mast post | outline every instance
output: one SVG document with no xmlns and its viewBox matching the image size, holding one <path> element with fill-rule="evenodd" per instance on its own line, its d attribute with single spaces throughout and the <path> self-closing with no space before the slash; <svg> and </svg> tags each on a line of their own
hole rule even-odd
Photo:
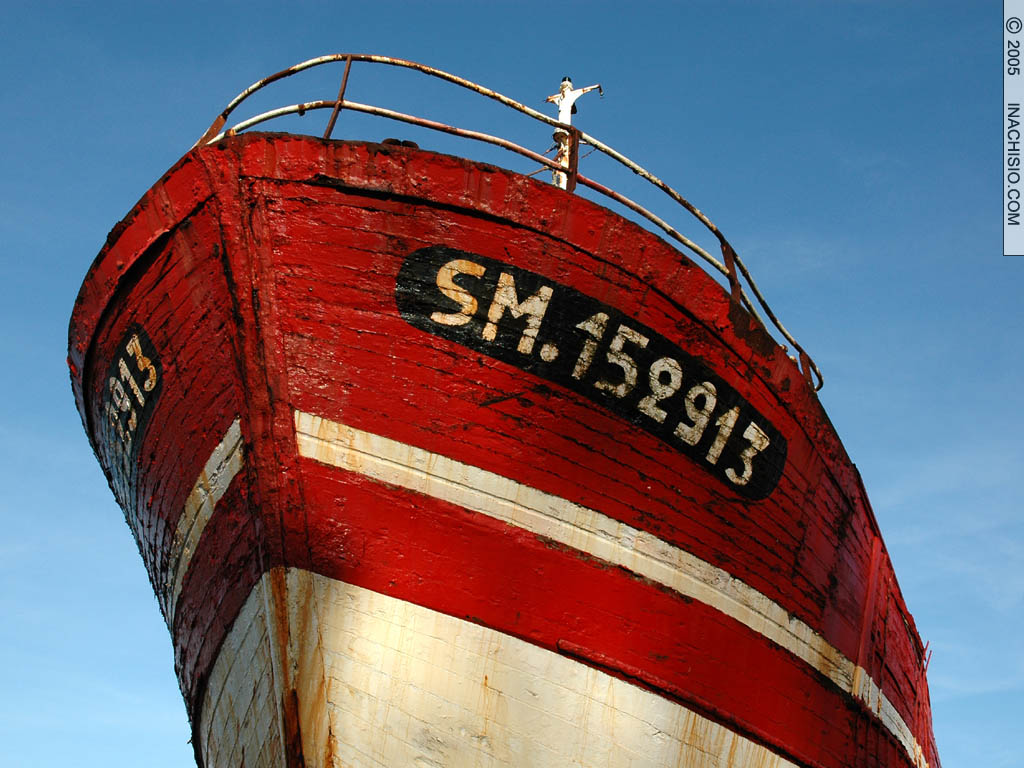
<svg viewBox="0 0 1024 768">
<path fill-rule="evenodd" d="M 597 89 L 603 97 L 603 90 L 600 84 L 574 89 L 570 76 L 562 78 L 559 92 L 548 97 L 545 101 L 556 104 L 559 110 L 558 119 L 565 127 L 556 128 L 553 137 L 558 149 L 555 160 L 568 171 L 552 171 L 552 184 L 572 192 L 575 187 L 578 159 L 579 132 L 571 126 L 572 114 L 576 113 L 575 101 L 584 94 Z"/>
</svg>

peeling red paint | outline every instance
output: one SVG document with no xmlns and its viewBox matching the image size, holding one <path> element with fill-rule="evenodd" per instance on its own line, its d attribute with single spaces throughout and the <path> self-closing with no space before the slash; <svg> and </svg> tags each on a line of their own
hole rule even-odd
<svg viewBox="0 0 1024 768">
<path fill-rule="evenodd" d="M 718 611 L 628 572 L 472 512 L 298 457 L 293 411 L 312 413 L 508 477 L 646 532 L 726 571 L 784 608 L 868 672 L 910 728 L 930 765 L 937 766 L 921 644 L 904 603 L 859 477 L 801 370 L 712 278 L 656 237 L 600 206 L 511 172 L 417 149 L 268 134 L 245 134 L 191 152 L 164 176 L 115 230 L 91 268 L 75 306 L 69 337 L 69 364 L 78 407 L 94 447 L 102 438 L 102 396 L 114 349 L 133 322 L 142 325 L 160 356 L 164 387 L 140 446 L 136 483 L 123 504 L 158 595 L 165 589 L 172 538 L 193 483 L 233 419 L 240 419 L 246 456 L 191 559 L 172 629 L 179 678 L 194 725 L 215 654 L 253 585 L 274 566 L 301 567 L 478 622 L 578 658 L 679 700 L 801 764 L 826 767 L 912 765 L 905 751 L 866 706 L 788 652 Z M 680 451 L 592 399 L 454 341 L 410 326 L 395 306 L 396 276 L 409 253 L 438 244 L 527 270 L 609 306 L 702 361 L 783 435 L 789 448 L 780 480 L 765 498 L 749 500 Z M 317 709 L 289 684 L 284 699 L 291 766 L 301 764 L 307 730 L 300 713 Z M 284 622 L 277 632 L 285 640 L 298 630 Z"/>
</svg>

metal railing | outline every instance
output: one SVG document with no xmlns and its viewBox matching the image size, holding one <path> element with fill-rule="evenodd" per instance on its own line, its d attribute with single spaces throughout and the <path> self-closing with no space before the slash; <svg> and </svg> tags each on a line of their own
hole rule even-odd
<svg viewBox="0 0 1024 768">
<path fill-rule="evenodd" d="M 728 279 L 731 298 L 740 303 L 764 326 L 744 286 L 744 282 L 772 324 L 797 353 L 802 373 L 817 391 L 824 383 L 819 368 L 772 311 L 746 266 L 714 223 L 702 212 L 667 184 L 636 163 L 592 136 L 490 89 L 447 72 L 415 62 L 378 55 L 342 53 L 307 60 L 255 82 L 236 96 L 217 117 L 195 146 L 206 145 L 278 117 L 329 108 L 331 113 L 323 138 L 330 138 L 340 111 L 344 109 L 390 119 L 445 133 L 494 145 L 520 155 L 556 172 L 565 172 L 567 179 L 566 189 L 571 192 L 579 183 L 619 203 L 653 224 Z M 568 131 L 570 139 L 569 167 L 565 168 L 554 160 L 503 138 L 380 107 L 347 100 L 345 95 L 353 62 L 364 62 L 411 69 L 454 84 L 491 99 L 560 131 Z M 696 218 L 718 240 L 722 254 L 721 261 L 659 217 L 629 198 L 579 173 L 578 164 L 580 143 L 587 144 L 624 166 L 662 191 Z M 343 61 L 345 66 L 337 98 L 297 103 L 261 113 L 225 129 L 229 115 L 248 97 L 274 82 L 314 67 Z"/>
</svg>

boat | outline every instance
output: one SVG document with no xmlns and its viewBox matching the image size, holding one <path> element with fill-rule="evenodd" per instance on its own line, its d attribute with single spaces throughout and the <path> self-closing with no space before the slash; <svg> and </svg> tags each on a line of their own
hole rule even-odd
<svg viewBox="0 0 1024 768">
<path fill-rule="evenodd" d="M 768 306 L 736 251 L 708 217 L 657 177 L 569 122 L 570 107 L 585 91 L 566 79 L 553 97 L 559 119 L 464 79 L 415 62 L 367 54 L 338 54 L 305 61 L 248 87 L 114 229 L 87 274 L 70 319 L 69 364 L 74 395 L 88 437 L 135 537 L 173 641 L 175 664 L 199 766 L 440 766 L 939 767 L 926 680 L 927 654 L 904 600 L 861 479 L 817 398 L 821 372 Z M 410 70 L 497 102 L 554 132 L 555 159 L 506 139 L 345 98 L 351 71 L 369 65 Z M 336 121 L 355 111 L 502 147 L 551 172 L 553 183 L 488 163 L 422 149 L 410 141 L 335 140 Z M 721 258 L 640 204 L 580 172 L 580 146 L 600 151 L 664 192 L 721 249 Z M 235 107 L 265 86 L 317 67 L 344 66 L 338 95 L 268 111 L 228 127 Z M 269 119 L 330 110 L 323 136 L 251 130 Z M 577 193 L 585 188 L 607 197 L 620 213 Z"/>
</svg>

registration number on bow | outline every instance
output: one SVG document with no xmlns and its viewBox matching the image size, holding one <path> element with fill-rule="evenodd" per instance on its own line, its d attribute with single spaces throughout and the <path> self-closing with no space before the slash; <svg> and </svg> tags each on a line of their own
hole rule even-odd
<svg viewBox="0 0 1024 768">
<path fill-rule="evenodd" d="M 754 499 L 766 497 L 777 484 L 786 460 L 786 441 L 779 431 L 698 357 L 692 355 L 648 327 L 585 294 L 537 274 L 486 257 L 436 245 L 416 251 L 406 259 L 397 278 L 396 297 L 401 317 L 417 328 L 454 341 L 577 392 L 663 440 L 701 465 L 743 496 Z"/>
</svg>

